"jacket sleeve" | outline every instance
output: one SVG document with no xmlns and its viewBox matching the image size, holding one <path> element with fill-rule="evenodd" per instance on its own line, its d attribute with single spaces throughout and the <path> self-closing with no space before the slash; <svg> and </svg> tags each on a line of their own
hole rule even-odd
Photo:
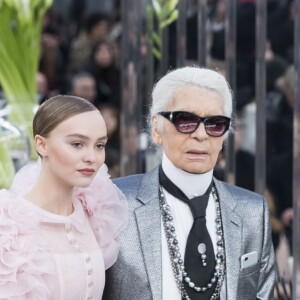
<svg viewBox="0 0 300 300">
<path fill-rule="evenodd" d="M 271 228 L 269 212 L 267 201 L 264 198 L 264 233 L 262 254 L 261 261 L 261 266 L 258 286 L 257 299 L 264 300 L 269 300 L 274 299 L 274 288 L 277 276 L 276 271 L 274 250 L 271 237 Z"/>
</svg>

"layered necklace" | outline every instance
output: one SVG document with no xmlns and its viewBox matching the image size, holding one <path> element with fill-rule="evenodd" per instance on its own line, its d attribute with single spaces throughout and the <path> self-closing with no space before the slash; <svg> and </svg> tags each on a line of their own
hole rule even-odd
<svg viewBox="0 0 300 300">
<path fill-rule="evenodd" d="M 212 287 L 215 282 L 216 284 L 215 290 L 209 300 L 214 300 L 219 299 L 221 289 L 225 276 L 225 253 L 222 224 L 220 206 L 218 195 L 214 186 L 212 188 L 212 194 L 215 202 L 216 212 L 216 217 L 215 222 L 216 226 L 217 246 L 217 252 L 215 256 L 216 262 L 215 267 L 215 271 L 211 279 L 206 286 L 197 286 L 191 279 L 186 272 L 183 259 L 180 252 L 172 214 L 170 206 L 166 202 L 164 193 L 161 185 L 159 188 L 159 200 L 160 208 L 164 230 L 167 241 L 168 250 L 172 268 L 177 287 L 178 287 L 181 293 L 182 299 L 191 300 L 182 281 L 188 283 L 188 287 L 200 293 L 203 293 Z"/>
</svg>

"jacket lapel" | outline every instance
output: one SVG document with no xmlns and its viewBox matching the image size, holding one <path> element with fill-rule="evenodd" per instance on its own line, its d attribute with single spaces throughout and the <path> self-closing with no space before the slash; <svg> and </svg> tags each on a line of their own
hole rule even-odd
<svg viewBox="0 0 300 300">
<path fill-rule="evenodd" d="M 162 296 L 162 268 L 161 259 L 162 255 L 161 250 L 161 219 L 158 195 L 158 167 L 144 176 L 137 197 L 140 202 L 143 204 L 135 210 L 135 215 L 139 233 L 141 247 L 145 265 L 153 298 L 153 300 L 161 300 Z"/>
<path fill-rule="evenodd" d="M 235 259 L 241 256 L 242 230 L 242 220 L 240 216 L 235 213 L 234 209 L 236 205 L 236 201 L 233 197 L 229 192 L 224 183 L 214 180 L 218 193 L 220 199 L 221 213 L 223 224 L 223 229 L 225 245 L 226 265 L 226 271 L 227 299 L 236 299 L 238 285 L 238 281 L 240 266 L 239 259 Z"/>
</svg>

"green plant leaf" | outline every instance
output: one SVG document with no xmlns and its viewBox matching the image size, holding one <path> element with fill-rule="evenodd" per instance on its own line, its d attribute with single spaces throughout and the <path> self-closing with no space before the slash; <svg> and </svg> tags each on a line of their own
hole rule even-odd
<svg viewBox="0 0 300 300">
<path fill-rule="evenodd" d="M 159 18 L 160 14 L 161 16 L 161 12 L 162 8 L 161 5 L 158 0 L 152 0 L 152 5 L 155 13 L 158 18 Z"/>
<path fill-rule="evenodd" d="M 162 28 L 162 29 L 168 26 L 176 20 L 177 20 L 178 16 L 179 15 L 178 10 L 174 10 L 171 14 L 169 18 L 164 21 L 160 23 L 160 28 Z"/>
<path fill-rule="evenodd" d="M 159 60 L 161 59 L 161 53 L 157 48 L 153 47 L 152 50 L 153 55 Z"/>
<path fill-rule="evenodd" d="M 166 10 L 170 12 L 171 12 L 176 8 L 178 4 L 178 0 L 169 0 L 165 2 Z"/>
<path fill-rule="evenodd" d="M 155 32 L 152 32 L 152 39 L 155 45 L 156 44 L 160 49 L 161 45 L 161 39 L 159 35 Z"/>
<path fill-rule="evenodd" d="M 42 19 L 46 11 L 52 4 L 52 0 L 0 0 L 0 84 L 2 88 L 10 110 L 8 117 L 10 121 L 15 123 L 25 130 L 26 130 L 33 144 L 31 129 L 33 114 L 33 108 L 36 102 L 36 76 L 40 55 L 40 43 L 42 23 Z M 2 174 L 10 174 L 10 159 L 0 144 L 1 160 L 0 181 Z M 1 164 L 4 160 L 7 164 Z M 32 157 L 36 156 L 34 151 Z"/>
</svg>

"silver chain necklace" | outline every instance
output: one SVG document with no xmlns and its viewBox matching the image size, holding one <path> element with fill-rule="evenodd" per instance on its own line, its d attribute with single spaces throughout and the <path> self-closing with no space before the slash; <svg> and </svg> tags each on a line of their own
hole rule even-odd
<svg viewBox="0 0 300 300">
<path fill-rule="evenodd" d="M 159 190 L 159 198 L 160 208 L 164 230 L 167 241 L 168 250 L 172 268 L 176 283 L 181 293 L 182 299 L 191 300 L 185 288 L 183 281 L 187 283 L 189 288 L 193 289 L 197 292 L 202 293 L 211 288 L 216 281 L 216 287 L 214 292 L 210 299 L 211 300 L 219 299 L 221 289 L 225 276 L 225 253 L 223 235 L 220 205 L 218 196 L 214 186 L 212 188 L 212 194 L 215 202 L 216 210 L 216 221 L 217 249 L 215 271 L 210 281 L 206 286 L 200 287 L 196 286 L 185 270 L 183 259 L 181 257 L 180 251 L 173 221 L 173 218 L 170 206 L 166 202 L 162 187 L 160 185 Z"/>
</svg>

